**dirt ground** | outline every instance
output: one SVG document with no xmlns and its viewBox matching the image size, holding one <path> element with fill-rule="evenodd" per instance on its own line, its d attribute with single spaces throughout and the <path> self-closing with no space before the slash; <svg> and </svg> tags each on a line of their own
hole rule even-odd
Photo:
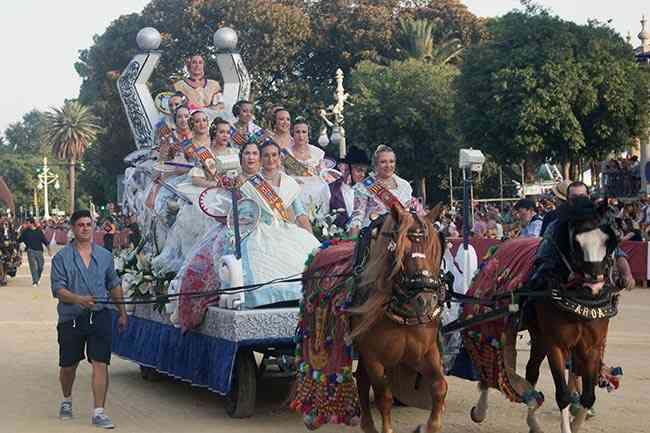
<svg viewBox="0 0 650 433">
<path fill-rule="evenodd" d="M 73 396 L 75 419 L 61 422 L 57 417 L 61 394 L 58 382 L 55 300 L 50 296 L 48 271 L 50 260 L 46 258 L 46 273 L 39 287 L 31 287 L 26 261 L 18 276 L 0 289 L 0 432 L 22 433 L 98 431 L 89 424 L 91 411 L 90 368 L 85 362 L 79 369 Z M 106 410 L 120 431 L 138 433 L 245 432 L 285 433 L 306 431 L 300 417 L 282 405 L 289 387 L 285 382 L 268 380 L 260 383 L 256 414 L 253 418 L 241 420 L 230 419 L 224 411 L 224 400 L 216 394 L 169 379 L 154 383 L 141 380 L 137 365 L 114 357 L 110 371 L 111 381 Z M 597 416 L 587 423 L 582 431 L 638 433 L 650 431 L 650 416 L 648 411 L 650 380 L 650 290 L 638 289 L 624 294 L 619 315 L 611 322 L 606 357 L 607 363 L 624 367 L 622 389 L 610 394 L 603 390 L 597 392 Z M 496 393 L 491 393 L 488 419 L 481 425 L 472 424 L 468 414 L 478 395 L 475 384 L 449 377 L 449 386 L 443 431 L 459 433 L 481 432 L 518 433 L 527 431 L 524 406 L 512 404 Z M 545 362 L 539 387 L 548 398 L 539 412 L 539 419 L 546 432 L 559 431 L 559 413 L 555 405 L 551 377 Z M 410 432 L 428 416 L 423 410 L 401 407 L 394 409 L 395 432 Z M 324 426 L 320 432 L 361 431 L 339 426 Z M 526 343 L 521 343 L 518 364 L 523 365 L 528 356 Z"/>
</svg>

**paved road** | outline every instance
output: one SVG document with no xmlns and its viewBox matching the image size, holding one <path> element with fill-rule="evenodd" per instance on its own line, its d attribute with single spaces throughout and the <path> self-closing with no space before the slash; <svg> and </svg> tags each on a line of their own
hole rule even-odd
<svg viewBox="0 0 650 433">
<path fill-rule="evenodd" d="M 91 402 L 89 382 L 90 368 L 85 364 L 81 366 L 73 395 L 76 419 L 62 422 L 57 419 L 60 392 L 57 377 L 57 357 L 55 300 L 51 297 L 47 281 L 50 261 L 46 258 L 46 274 L 39 288 L 31 287 L 26 264 L 7 287 L 0 288 L 0 432 L 22 433 L 63 432 L 76 433 L 98 431 L 89 425 Z M 191 388 L 187 384 L 171 380 L 154 383 L 142 381 L 137 365 L 115 358 L 111 366 L 111 385 L 108 398 L 107 411 L 112 417 L 119 431 L 139 433 L 247 432 L 282 433 L 306 431 L 299 417 L 282 406 L 288 390 L 287 383 L 270 381 L 261 384 L 257 415 L 247 420 L 232 420 L 225 414 L 223 398 L 204 390 Z M 624 295 L 620 315 L 611 323 L 607 351 L 607 361 L 623 366 L 625 371 L 622 389 L 614 393 L 598 392 L 598 416 L 589 422 L 583 431 L 637 433 L 650 432 L 649 398 L 650 376 L 650 291 L 640 289 Z M 471 423 L 467 414 L 477 396 L 474 384 L 450 377 L 444 432 L 468 433 L 479 432 L 519 433 L 526 431 L 524 407 L 510 403 L 496 393 L 491 394 L 489 419 L 480 426 Z M 545 363 L 540 386 L 548 399 L 540 411 L 540 420 L 546 432 L 559 431 L 559 414 L 552 399 L 553 393 L 550 376 Z M 397 408 L 394 415 L 396 432 L 409 432 L 426 417 L 425 411 L 409 408 Z M 342 427 L 326 426 L 320 432 L 360 431 Z M 527 358 L 526 345 L 521 344 L 520 365 Z"/>
</svg>

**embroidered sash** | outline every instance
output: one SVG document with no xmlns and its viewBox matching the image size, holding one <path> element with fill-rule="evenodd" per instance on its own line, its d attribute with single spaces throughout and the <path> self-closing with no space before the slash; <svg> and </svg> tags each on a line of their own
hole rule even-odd
<svg viewBox="0 0 650 433">
<path fill-rule="evenodd" d="M 289 213 L 286 208 L 284 203 L 280 197 L 270 184 L 259 175 L 255 175 L 248 180 L 267 203 L 270 207 L 280 215 L 284 221 L 289 221 Z"/>
<path fill-rule="evenodd" d="M 233 144 L 239 147 L 246 145 L 249 141 L 250 134 L 246 130 L 245 128 L 239 129 L 234 128 L 236 127 L 231 127 L 230 132 L 231 140 Z"/>
<path fill-rule="evenodd" d="M 397 197 L 392 193 L 381 183 L 378 180 L 371 176 L 370 176 L 363 180 L 364 187 L 372 194 L 383 204 L 385 205 L 388 210 L 395 206 L 399 209 L 404 210 L 404 207 Z"/>
<path fill-rule="evenodd" d="M 193 143 L 194 142 L 190 139 L 186 139 L 181 142 L 181 147 L 187 161 L 190 162 L 194 161 L 196 148 Z"/>
<path fill-rule="evenodd" d="M 281 154 L 283 159 L 283 163 L 286 173 L 292 176 L 308 177 L 313 175 L 308 166 L 303 163 L 297 159 L 286 149 L 282 149 Z"/>
<path fill-rule="evenodd" d="M 217 174 L 217 163 L 214 156 L 210 150 L 203 146 L 201 146 L 195 150 L 195 155 L 202 165 L 207 177 L 212 179 L 216 178 Z"/>
</svg>

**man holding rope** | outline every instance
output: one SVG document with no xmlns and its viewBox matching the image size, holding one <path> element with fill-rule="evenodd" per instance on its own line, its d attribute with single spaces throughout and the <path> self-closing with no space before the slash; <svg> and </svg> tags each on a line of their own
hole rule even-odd
<svg viewBox="0 0 650 433">
<path fill-rule="evenodd" d="M 59 415 L 63 420 L 72 418 L 72 389 L 78 364 L 85 358 L 84 349 L 88 359 L 92 366 L 92 388 L 94 399 L 94 411 L 91 424 L 101 428 L 114 429 L 112 421 L 104 412 L 104 408 L 108 386 L 108 366 L 110 362 L 111 352 L 112 319 L 110 311 L 102 304 L 96 303 L 96 299 L 108 299 L 108 292 L 119 310 L 118 331 L 122 332 L 128 324 L 128 317 L 124 308 L 121 282 L 115 270 L 112 255 L 105 249 L 93 244 L 93 222 L 89 210 L 78 210 L 70 217 L 75 240 L 58 252 L 52 261 L 51 280 L 52 293 L 59 301 L 57 309 L 59 318 L 57 327 L 59 348 L 60 379 L 63 395 Z"/>
</svg>

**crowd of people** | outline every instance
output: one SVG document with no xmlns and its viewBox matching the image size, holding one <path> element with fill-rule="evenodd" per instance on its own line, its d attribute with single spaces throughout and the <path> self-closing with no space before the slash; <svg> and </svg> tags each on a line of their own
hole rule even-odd
<svg viewBox="0 0 650 433">
<path fill-rule="evenodd" d="M 602 188 L 609 196 L 620 197 L 634 197 L 638 196 L 641 185 L 641 171 L 640 162 L 636 154 L 626 158 L 610 159 L 603 162 L 601 167 L 602 181 Z"/>
<path fill-rule="evenodd" d="M 521 236 L 542 236 L 548 224 L 548 220 L 554 217 L 558 206 L 566 200 L 566 190 L 570 182 L 564 180 L 554 187 L 550 194 L 535 198 L 524 198 L 514 203 L 507 203 L 502 205 L 484 204 L 474 204 L 472 211 L 473 221 L 470 231 L 470 236 L 482 238 L 505 240 Z M 615 223 L 621 240 L 640 241 L 650 241 L 650 199 L 645 197 L 637 199 L 630 199 L 623 197 L 615 198 L 608 198 L 608 215 Z M 448 208 L 443 214 L 440 224 L 448 238 L 462 237 L 463 218 L 462 211 L 454 208 Z"/>
</svg>

